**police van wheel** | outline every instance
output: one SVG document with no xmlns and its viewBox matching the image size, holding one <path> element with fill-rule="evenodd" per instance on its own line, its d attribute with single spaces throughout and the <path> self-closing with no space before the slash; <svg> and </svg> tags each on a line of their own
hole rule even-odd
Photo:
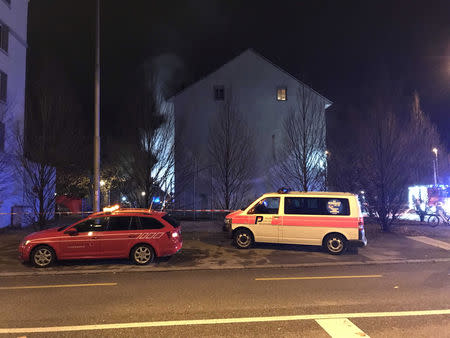
<svg viewBox="0 0 450 338">
<path fill-rule="evenodd" d="M 339 234 L 330 234 L 325 237 L 324 242 L 324 246 L 328 253 L 334 255 L 338 255 L 342 254 L 346 251 L 347 247 L 347 242 L 344 236 L 343 236 Z"/>
<path fill-rule="evenodd" d="M 131 260 L 134 264 L 141 265 L 145 265 L 153 261 L 155 255 L 154 251 L 152 247 L 146 244 L 137 244 L 132 250 L 130 256 Z"/>
<path fill-rule="evenodd" d="M 244 229 L 238 229 L 235 233 L 233 239 L 233 241 L 236 247 L 242 249 L 247 249 L 251 247 L 253 245 L 254 241 L 252 233 L 248 230 Z"/>
</svg>

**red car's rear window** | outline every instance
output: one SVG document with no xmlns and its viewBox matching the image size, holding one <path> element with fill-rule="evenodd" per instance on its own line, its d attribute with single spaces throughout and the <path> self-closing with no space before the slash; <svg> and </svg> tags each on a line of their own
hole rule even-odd
<svg viewBox="0 0 450 338">
<path fill-rule="evenodd" d="M 176 228 L 180 226 L 180 223 L 173 218 L 167 214 L 162 217 L 162 218 L 174 227 Z"/>
</svg>

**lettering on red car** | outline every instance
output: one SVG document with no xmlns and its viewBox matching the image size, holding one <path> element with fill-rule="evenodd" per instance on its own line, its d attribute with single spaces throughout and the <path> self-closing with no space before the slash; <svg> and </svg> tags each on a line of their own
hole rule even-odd
<svg viewBox="0 0 450 338">
<path fill-rule="evenodd" d="M 157 233 L 143 233 L 141 234 L 136 238 L 141 239 L 157 239 L 161 238 L 164 234 L 163 232 L 159 232 Z"/>
</svg>

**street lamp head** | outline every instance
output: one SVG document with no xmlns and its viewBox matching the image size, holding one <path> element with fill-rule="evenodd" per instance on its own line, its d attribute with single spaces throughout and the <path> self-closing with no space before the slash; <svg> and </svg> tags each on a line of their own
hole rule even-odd
<svg viewBox="0 0 450 338">
<path fill-rule="evenodd" d="M 437 157 L 438 151 L 438 150 L 435 146 L 432 150 L 432 152 L 434 152 Z"/>
<path fill-rule="evenodd" d="M 324 152 L 327 157 L 329 155 L 329 151 L 328 150 L 324 150 L 326 151 Z"/>
<path fill-rule="evenodd" d="M 145 190 L 144 192 L 143 190 L 141 193 L 142 196 L 145 196 L 146 194 Z"/>
<path fill-rule="evenodd" d="M 106 182 L 103 180 L 100 181 L 100 186 L 104 186 Z"/>
</svg>

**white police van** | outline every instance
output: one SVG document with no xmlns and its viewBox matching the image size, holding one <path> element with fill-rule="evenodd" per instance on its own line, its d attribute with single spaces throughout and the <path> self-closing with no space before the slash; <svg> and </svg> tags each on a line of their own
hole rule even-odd
<svg viewBox="0 0 450 338">
<path fill-rule="evenodd" d="M 357 195 L 341 192 L 307 192 L 289 191 L 281 189 L 277 192 L 264 194 L 244 209 L 233 212 L 227 215 L 225 221 L 227 230 L 231 233 L 235 246 L 242 249 L 250 248 L 254 242 L 280 243 L 323 246 L 330 254 L 337 255 L 344 253 L 349 246 L 360 247 L 367 245 L 364 228 L 363 218 Z"/>
</svg>

